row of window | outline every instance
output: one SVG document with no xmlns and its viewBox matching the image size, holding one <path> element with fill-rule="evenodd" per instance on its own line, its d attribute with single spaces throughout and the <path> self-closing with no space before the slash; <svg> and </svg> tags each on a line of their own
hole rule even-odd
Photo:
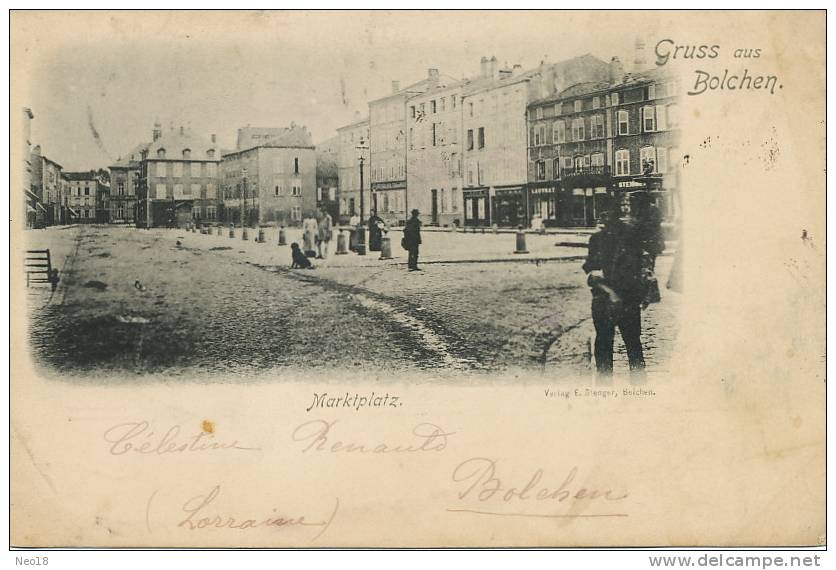
<svg viewBox="0 0 836 570">
<path fill-rule="evenodd" d="M 551 137 L 547 137 L 547 125 L 543 124 L 535 126 L 533 142 L 534 146 L 589 140 L 605 138 L 604 114 L 598 114 L 590 116 L 588 121 L 582 117 L 575 118 L 571 122 L 571 139 L 567 139 L 566 124 L 565 120 L 558 120 L 551 124 Z M 656 132 L 666 130 L 678 124 L 677 105 L 672 105 L 645 106 L 640 109 L 641 119 L 639 125 L 642 132 Z M 638 134 L 630 131 L 630 113 L 626 110 L 621 110 L 616 113 L 616 135 Z M 589 131 L 585 130 L 589 124 Z"/>
<path fill-rule="evenodd" d="M 606 107 L 614 107 L 624 103 L 624 98 L 618 91 L 613 93 L 593 96 L 591 98 L 577 99 L 573 101 L 559 101 L 553 105 L 554 116 L 558 116 L 571 113 L 579 113 L 590 109 L 594 110 Z M 673 96 L 678 91 L 675 82 L 671 82 L 651 84 L 642 89 L 641 95 L 643 100 L 652 101 L 656 99 Z M 540 106 L 529 111 L 529 116 L 531 120 L 544 118 L 546 107 Z"/>
<path fill-rule="evenodd" d="M 191 149 L 182 149 L 181 155 L 183 159 L 191 159 Z M 161 148 L 157 150 L 157 158 L 162 159 L 166 158 L 166 148 Z M 206 158 L 214 158 L 215 154 L 215 149 L 208 149 L 206 152 Z"/>
<path fill-rule="evenodd" d="M 485 148 L 485 127 L 479 127 L 476 132 L 477 137 L 476 142 L 478 150 Z M 466 149 L 470 151 L 474 149 L 474 129 L 467 129 L 467 145 Z"/>
<path fill-rule="evenodd" d="M 410 106 L 410 116 L 412 119 L 421 120 L 427 113 L 434 114 L 441 112 L 442 113 L 448 109 L 448 102 L 447 97 L 440 97 L 442 98 L 430 100 L 428 104 L 424 102 L 417 105 Z M 452 110 L 457 108 L 457 95 L 450 95 L 449 108 Z"/>
<path fill-rule="evenodd" d="M 154 162 L 154 171 L 157 178 L 165 178 L 170 176 L 175 178 L 182 177 L 185 169 L 192 178 L 205 177 L 215 177 L 217 174 L 217 164 L 213 163 L 191 162 L 187 163 L 179 162 Z"/>
<path fill-rule="evenodd" d="M 371 181 L 400 180 L 404 179 L 406 175 L 405 165 L 404 161 L 399 159 L 399 160 L 387 162 L 386 166 L 373 167 L 371 170 Z"/>
<path fill-rule="evenodd" d="M 669 154 L 677 151 L 663 147 L 646 146 L 640 149 L 639 156 L 639 164 L 640 168 L 638 172 L 631 172 L 631 154 L 629 150 L 623 149 L 616 150 L 614 155 L 615 171 L 615 176 L 624 176 L 648 172 L 661 175 L 667 171 Z M 551 178 L 558 179 L 562 171 L 572 170 L 578 172 L 591 167 L 605 167 L 605 153 L 594 153 L 585 155 L 579 155 L 572 157 L 559 157 L 549 161 L 539 160 L 534 163 L 536 180 L 546 180 Z"/>
<path fill-rule="evenodd" d="M 178 183 L 173 185 L 173 197 L 176 199 L 187 199 L 198 198 L 201 196 L 202 184 L 193 184 L 187 185 Z M 155 191 L 154 198 L 159 200 L 167 198 L 167 190 L 168 184 L 160 183 L 155 185 Z M 206 184 L 206 199 L 212 199 L 216 198 L 216 189 L 215 184 Z"/>
</svg>

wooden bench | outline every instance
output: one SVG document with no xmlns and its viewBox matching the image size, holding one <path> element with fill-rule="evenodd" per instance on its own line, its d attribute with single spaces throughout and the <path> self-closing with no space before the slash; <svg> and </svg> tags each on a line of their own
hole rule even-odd
<svg viewBox="0 0 836 570">
<path fill-rule="evenodd" d="M 47 248 L 46 250 L 27 250 L 24 265 L 25 265 L 27 280 L 27 287 L 34 283 L 50 283 L 53 293 L 56 289 L 59 281 L 58 270 L 52 267 L 50 252 Z"/>
</svg>

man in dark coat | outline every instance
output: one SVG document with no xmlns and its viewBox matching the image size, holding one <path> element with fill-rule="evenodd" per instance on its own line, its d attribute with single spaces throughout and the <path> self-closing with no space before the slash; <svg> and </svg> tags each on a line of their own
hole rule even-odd
<svg viewBox="0 0 836 570">
<path fill-rule="evenodd" d="M 369 251 L 381 251 L 382 231 L 381 227 L 383 224 L 383 220 L 378 216 L 376 211 L 374 211 L 368 221 Z"/>
<path fill-rule="evenodd" d="M 592 315 L 596 333 L 594 352 L 598 375 L 611 375 L 613 366 L 613 347 L 615 328 L 618 327 L 624 341 L 631 371 L 642 373 L 645 367 L 641 338 L 641 305 L 644 299 L 643 267 L 645 252 L 643 247 L 644 237 L 641 230 L 629 216 L 624 220 L 619 219 L 616 212 L 604 212 L 602 216 L 603 228 L 589 237 L 588 256 L 583 268 L 588 275 L 588 283 L 592 290 Z"/>
<path fill-rule="evenodd" d="M 404 239 L 403 246 L 409 251 L 408 264 L 409 271 L 418 271 L 422 270 L 418 266 L 419 247 L 422 242 L 420 232 L 421 226 L 421 222 L 419 218 L 419 210 L 413 209 L 411 213 L 411 217 L 406 223 L 404 230 Z"/>
</svg>

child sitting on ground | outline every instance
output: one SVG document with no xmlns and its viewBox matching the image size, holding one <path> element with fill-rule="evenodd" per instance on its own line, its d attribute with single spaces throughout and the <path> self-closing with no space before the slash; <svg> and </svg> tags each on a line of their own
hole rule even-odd
<svg viewBox="0 0 836 570">
<path fill-rule="evenodd" d="M 312 269 L 314 268 L 310 261 L 306 256 L 301 250 L 298 243 L 291 243 L 292 257 L 292 261 L 291 268 Z"/>
</svg>

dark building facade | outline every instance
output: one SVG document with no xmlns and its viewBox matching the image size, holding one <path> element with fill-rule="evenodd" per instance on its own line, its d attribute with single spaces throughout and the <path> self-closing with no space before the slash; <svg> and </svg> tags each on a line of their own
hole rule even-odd
<svg viewBox="0 0 836 570">
<path fill-rule="evenodd" d="M 658 70 L 623 75 L 619 61 L 613 58 L 610 81 L 581 83 L 571 86 L 555 96 L 530 103 L 528 110 L 528 194 L 529 216 L 540 216 L 546 226 L 577 227 L 594 227 L 601 212 L 624 192 L 648 190 L 664 216 L 669 219 L 675 217 L 676 170 L 678 162 L 677 84 Z"/>
</svg>

